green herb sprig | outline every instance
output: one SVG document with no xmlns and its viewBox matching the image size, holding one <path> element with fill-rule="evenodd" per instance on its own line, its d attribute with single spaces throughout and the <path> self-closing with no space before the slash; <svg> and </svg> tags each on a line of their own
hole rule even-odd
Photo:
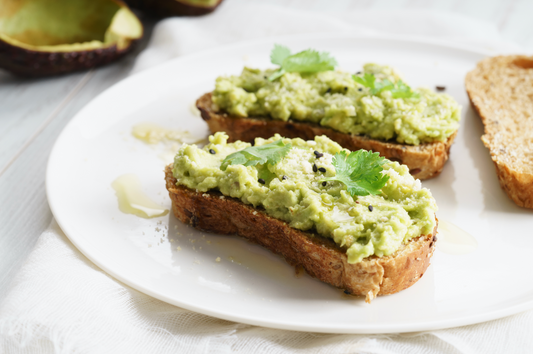
<svg viewBox="0 0 533 354">
<path fill-rule="evenodd" d="M 246 166 L 254 166 L 258 164 L 263 164 L 267 163 L 274 166 L 277 163 L 284 157 L 285 157 L 291 148 L 291 144 L 284 144 L 281 139 L 274 142 L 260 146 L 252 146 L 228 155 L 223 161 L 220 168 L 225 171 L 229 165 L 236 165 L 238 164 Z"/>
<path fill-rule="evenodd" d="M 364 150 L 360 150 L 347 154 L 345 150 L 335 154 L 333 158 L 332 163 L 335 168 L 336 176 L 326 178 L 320 181 L 339 181 L 346 185 L 348 191 L 352 197 L 359 196 L 365 196 L 370 194 L 377 195 L 389 179 L 389 176 L 381 173 L 383 170 L 382 165 L 389 161 L 384 158 L 379 156 L 379 153 L 374 153 Z"/>
<path fill-rule="evenodd" d="M 376 95 L 383 91 L 391 91 L 393 98 L 420 98 L 419 94 L 415 92 L 406 84 L 400 79 L 396 84 L 387 79 L 377 82 L 375 76 L 372 74 L 366 73 L 362 76 L 352 75 L 353 80 L 362 85 L 366 87 L 370 88 L 370 94 Z"/>
<path fill-rule="evenodd" d="M 401 80 L 399 80 L 396 84 L 394 88 L 391 90 L 393 98 L 419 98 L 420 96 L 419 94 L 415 92 L 407 85 Z"/>
<path fill-rule="evenodd" d="M 280 66 L 280 68 L 269 77 L 268 80 L 273 81 L 275 80 L 287 72 L 293 72 L 308 73 L 334 70 L 337 65 L 337 61 L 327 52 L 320 52 L 310 49 L 291 55 L 290 49 L 284 46 L 275 44 L 270 57 L 272 63 Z"/>
</svg>

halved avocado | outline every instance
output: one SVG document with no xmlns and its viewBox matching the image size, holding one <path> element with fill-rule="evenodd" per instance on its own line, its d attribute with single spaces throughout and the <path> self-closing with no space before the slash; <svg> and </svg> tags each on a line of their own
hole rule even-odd
<svg viewBox="0 0 533 354">
<path fill-rule="evenodd" d="M 142 37 L 143 29 L 140 21 L 123 2 L 115 0 L 0 0 L 0 67 L 17 74 L 28 76 L 42 76 L 58 74 L 81 70 L 105 64 L 115 60 L 127 53 L 135 42 Z"/>
<path fill-rule="evenodd" d="M 125 0 L 130 6 L 159 17 L 180 16 L 200 16 L 211 12 L 215 10 L 222 0 Z"/>
</svg>

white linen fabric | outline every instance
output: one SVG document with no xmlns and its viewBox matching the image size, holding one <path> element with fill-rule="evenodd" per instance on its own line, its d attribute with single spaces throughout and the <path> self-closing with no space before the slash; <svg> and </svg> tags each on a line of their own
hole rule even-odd
<svg viewBox="0 0 533 354">
<path fill-rule="evenodd" d="M 270 329 L 221 320 L 176 307 L 145 295 L 119 282 L 95 266 L 77 250 L 53 221 L 48 229 L 41 235 L 35 248 L 11 286 L 9 293 L 0 307 L 0 353 L 306 353 L 504 353 L 529 353 L 533 347 L 533 310 L 491 322 L 450 329 L 406 334 L 370 335 L 320 334 Z M 521 50 L 515 46 L 501 42 L 497 29 L 490 24 L 454 15 L 420 11 L 400 12 L 375 12 L 371 11 L 324 15 L 315 12 L 295 11 L 280 7 L 228 0 L 213 14 L 198 18 L 171 18 L 160 22 L 155 28 L 149 46 L 138 58 L 133 73 L 178 56 L 227 43 L 248 39 L 287 34 L 341 31 L 367 35 L 390 32 L 396 35 L 424 36 L 468 44 L 502 53 Z"/>
<path fill-rule="evenodd" d="M 405 334 L 377 335 L 321 334 L 271 329 L 225 321 L 176 307 L 145 295 L 119 282 L 96 267 L 73 246 L 54 221 L 41 236 L 34 250 L 12 285 L 11 290 L 0 311 L 0 353 L 235 353 L 372 353 L 381 354 L 404 353 L 414 354 L 459 353 L 527 353 L 533 346 L 533 310 L 491 322 L 443 330 Z"/>
</svg>

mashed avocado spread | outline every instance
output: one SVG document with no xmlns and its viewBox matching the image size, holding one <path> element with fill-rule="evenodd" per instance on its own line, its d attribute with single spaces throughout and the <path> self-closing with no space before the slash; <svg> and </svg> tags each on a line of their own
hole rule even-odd
<svg viewBox="0 0 533 354">
<path fill-rule="evenodd" d="M 351 196 L 343 183 L 336 181 L 323 182 L 324 178 L 335 176 L 336 172 L 332 161 L 333 155 L 343 150 L 338 144 L 323 136 L 317 136 L 313 142 L 300 139 L 286 139 L 277 135 L 267 140 L 256 137 L 254 146 L 262 146 L 282 139 L 284 144 L 291 144 L 290 149 L 282 159 L 273 165 L 267 163 L 250 166 L 240 164 L 228 165 L 224 171 L 220 167 L 226 156 L 252 146 L 244 142 L 227 143 L 228 136 L 223 132 L 209 137 L 210 144 L 202 148 L 185 144 L 179 150 L 174 161 L 173 174 L 178 184 L 202 192 L 217 190 L 226 196 L 240 199 L 244 203 L 263 208 L 271 216 L 289 223 L 293 228 L 315 232 L 325 237 L 331 238 L 340 246 L 346 248 L 349 263 L 356 263 L 371 255 L 382 256 L 390 255 L 411 238 L 432 232 L 435 225 L 436 203 L 429 190 L 421 187 L 420 181 L 410 175 L 407 166 L 386 160 L 381 173 L 390 176 L 379 195 Z"/>
<path fill-rule="evenodd" d="M 289 119 L 316 123 L 344 133 L 363 135 L 380 140 L 394 140 L 400 143 L 414 145 L 436 141 L 444 141 L 459 128 L 460 105 L 448 94 L 439 94 L 424 88 L 413 90 L 414 95 L 399 97 L 390 90 L 375 92 L 369 87 L 352 79 L 352 74 L 339 71 L 325 71 L 310 73 L 287 72 L 272 82 L 268 78 L 275 70 L 264 70 L 244 68 L 240 76 L 218 77 L 212 98 L 216 107 L 231 114 L 244 117 L 253 116 L 267 116 L 273 119 L 286 121 Z M 355 75 L 362 78 L 366 74 L 373 74 L 378 85 L 387 81 L 397 85 L 401 78 L 391 67 L 374 64 L 366 64 L 363 71 Z"/>
</svg>

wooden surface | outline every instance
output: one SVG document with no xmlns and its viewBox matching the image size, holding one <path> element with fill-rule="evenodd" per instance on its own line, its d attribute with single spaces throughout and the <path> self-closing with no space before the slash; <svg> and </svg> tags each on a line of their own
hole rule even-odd
<svg viewBox="0 0 533 354">
<path fill-rule="evenodd" d="M 137 54 L 147 45 L 155 20 L 144 20 L 146 36 L 136 50 L 118 63 L 89 71 L 45 79 L 22 79 L 0 70 L 0 211 L 0 296 L 0 301 L 5 294 L 9 284 L 31 250 L 40 235 L 52 218 L 45 196 L 45 173 L 48 156 L 57 137 L 63 128 L 76 113 L 102 91 L 129 75 Z M 432 0 L 278 0 L 225 0 L 230 1 L 250 1 L 273 4 L 294 9 L 316 10 L 323 13 L 362 9 L 406 10 L 411 9 L 427 9 L 469 16 L 495 24 L 505 40 L 519 44 L 529 52 L 533 51 L 533 0 L 450 0 L 446 1 Z"/>
</svg>

